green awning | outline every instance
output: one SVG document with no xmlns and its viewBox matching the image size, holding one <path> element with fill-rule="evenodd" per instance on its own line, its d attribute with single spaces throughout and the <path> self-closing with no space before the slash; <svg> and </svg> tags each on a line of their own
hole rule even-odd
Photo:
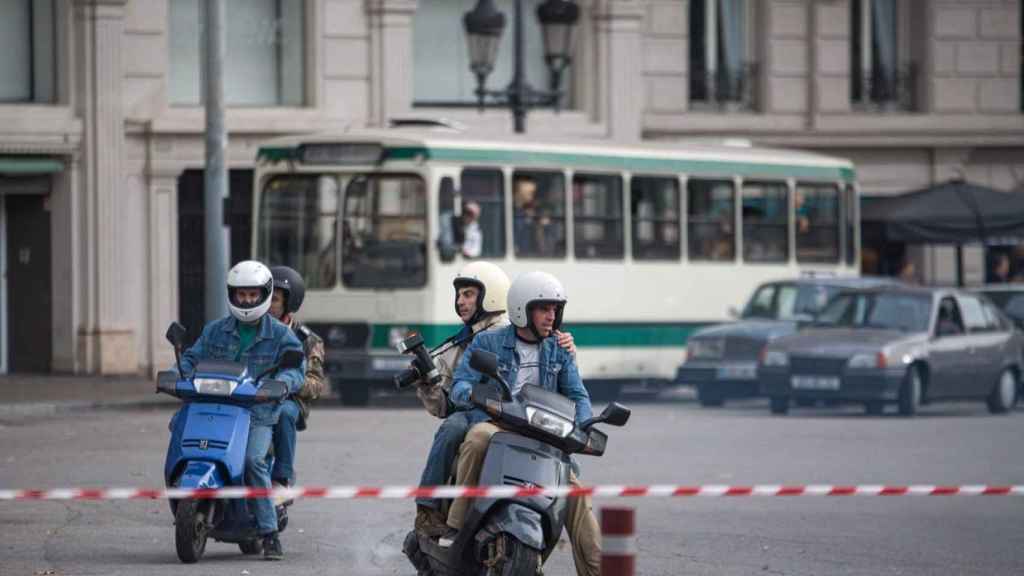
<svg viewBox="0 0 1024 576">
<path fill-rule="evenodd" d="M 27 175 L 50 174 L 62 172 L 64 168 L 64 163 L 58 160 L 47 158 L 24 157 L 18 156 L 0 156 L 0 174 L 13 175 Z"/>
</svg>

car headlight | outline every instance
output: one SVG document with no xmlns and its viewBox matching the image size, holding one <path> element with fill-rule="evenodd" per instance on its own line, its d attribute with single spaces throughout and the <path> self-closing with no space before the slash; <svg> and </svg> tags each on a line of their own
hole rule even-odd
<svg viewBox="0 0 1024 576">
<path fill-rule="evenodd" d="M 857 354 L 850 358 L 847 364 L 847 368 L 885 368 L 886 364 L 886 359 L 883 353 L 879 352 L 880 353 L 865 353 Z"/>
<path fill-rule="evenodd" d="M 687 359 L 713 359 L 722 358 L 724 351 L 724 341 L 719 339 L 696 339 L 688 342 L 687 347 Z"/>
<path fill-rule="evenodd" d="M 789 365 L 789 356 L 784 352 L 773 350 L 763 352 L 762 363 L 763 365 L 769 367 L 785 367 Z"/>
<path fill-rule="evenodd" d="M 567 437 L 572 431 L 574 427 L 574 423 L 570 420 L 563 417 L 541 409 L 531 406 L 526 406 L 526 412 L 527 418 L 531 425 L 561 438 Z"/>
<path fill-rule="evenodd" d="M 219 379 L 215 378 L 197 378 L 192 382 L 198 394 L 230 396 L 237 386 L 237 382 L 232 380 Z"/>
</svg>

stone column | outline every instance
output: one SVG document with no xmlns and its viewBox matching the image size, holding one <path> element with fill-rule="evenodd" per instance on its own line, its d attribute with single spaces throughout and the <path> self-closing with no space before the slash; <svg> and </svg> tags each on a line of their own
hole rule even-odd
<svg viewBox="0 0 1024 576">
<path fill-rule="evenodd" d="M 391 118 L 411 110 L 413 97 L 413 19 L 417 6 L 416 0 L 367 0 L 366 7 L 370 26 L 371 80 L 369 121 L 374 124 L 383 125 Z M 460 39 L 446 39 L 446 41 L 464 41 Z"/>
<path fill-rule="evenodd" d="M 622 141 L 631 141 L 640 139 L 642 132 L 642 122 L 645 99 L 643 92 L 643 60 L 641 35 L 646 3 L 640 0 L 606 0 L 595 3 L 593 17 L 597 33 L 600 104 L 600 119 L 607 127 L 609 138 Z"/>
<path fill-rule="evenodd" d="M 147 171 L 148 190 L 149 266 L 147 276 L 149 288 L 148 307 L 150 333 L 143 336 L 148 342 L 152 373 L 169 368 L 174 362 L 173 349 L 164 337 L 168 324 L 179 319 L 178 220 L 178 179 L 183 170 L 180 164 L 172 164 L 151 161 Z M 152 141 L 148 145 L 154 152 L 150 154 L 150 159 L 158 157 L 161 145 Z"/>
<path fill-rule="evenodd" d="M 138 368 L 134 329 L 130 321 L 131 313 L 123 307 L 125 290 L 132 289 L 121 280 L 122 265 L 119 196 L 124 193 L 122 172 L 124 129 L 122 106 L 122 43 L 126 0 L 74 0 L 74 51 L 73 106 L 83 125 L 80 220 L 81 301 L 82 311 L 79 334 L 77 370 L 104 374 L 135 373 Z"/>
</svg>

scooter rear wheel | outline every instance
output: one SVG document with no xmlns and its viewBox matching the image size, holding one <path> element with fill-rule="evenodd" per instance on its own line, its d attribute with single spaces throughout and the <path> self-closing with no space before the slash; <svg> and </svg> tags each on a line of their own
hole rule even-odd
<svg viewBox="0 0 1024 576">
<path fill-rule="evenodd" d="M 494 541 L 491 557 L 486 572 L 486 576 L 534 576 L 540 572 L 540 552 L 524 544 L 508 533 L 499 533 Z"/>
<path fill-rule="evenodd" d="M 182 562 L 188 564 L 198 562 L 204 553 L 207 540 L 208 532 L 206 513 L 204 508 L 199 500 L 188 499 L 179 501 L 176 508 L 175 521 L 176 527 L 175 536 L 177 555 Z"/>
<path fill-rule="evenodd" d="M 238 543 L 239 548 L 243 554 L 250 555 L 258 555 L 262 553 L 263 549 L 261 540 L 257 539 L 247 541 Z"/>
</svg>

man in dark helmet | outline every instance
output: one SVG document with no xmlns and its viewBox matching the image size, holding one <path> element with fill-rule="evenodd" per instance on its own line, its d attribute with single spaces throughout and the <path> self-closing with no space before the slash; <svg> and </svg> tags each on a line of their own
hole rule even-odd
<svg viewBox="0 0 1024 576">
<path fill-rule="evenodd" d="M 274 284 L 274 289 L 269 313 L 291 329 L 302 344 L 306 355 L 306 368 L 302 388 L 283 402 L 279 419 L 273 430 L 273 444 L 275 459 L 271 477 L 274 484 L 284 486 L 295 485 L 294 460 L 296 441 L 296 432 L 306 429 L 310 403 L 319 398 L 327 385 L 323 367 L 324 359 L 324 348 L 322 339 L 305 326 L 296 321 L 295 316 L 303 303 L 305 291 L 304 280 L 298 272 L 288 266 L 276 266 L 271 268 Z"/>
</svg>

